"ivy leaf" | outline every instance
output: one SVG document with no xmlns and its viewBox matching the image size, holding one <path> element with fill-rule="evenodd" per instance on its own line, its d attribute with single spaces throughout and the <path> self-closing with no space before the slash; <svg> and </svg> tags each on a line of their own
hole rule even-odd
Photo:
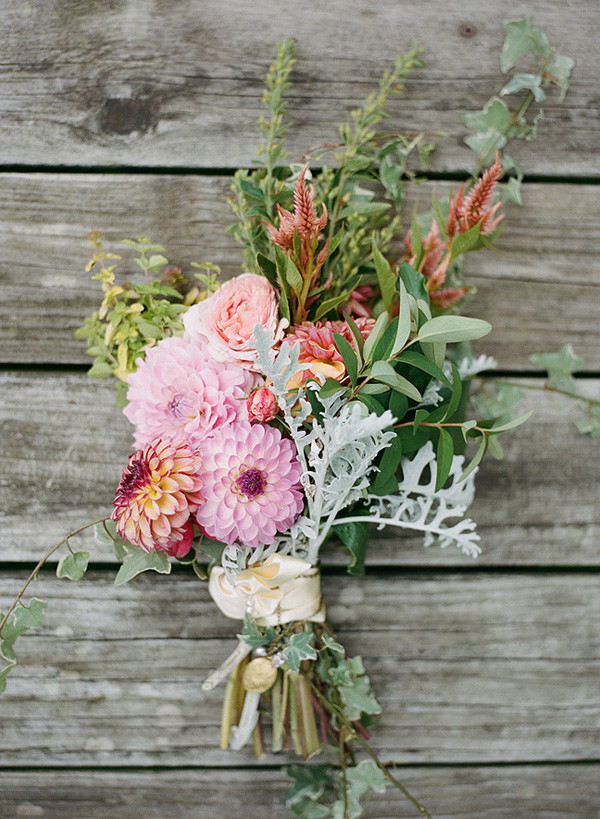
<svg viewBox="0 0 600 819">
<path fill-rule="evenodd" d="M 584 418 L 574 419 L 574 422 L 580 432 L 585 434 L 589 434 L 594 438 L 600 438 L 600 405 L 590 403 L 584 400 L 579 403 L 585 414 Z"/>
<path fill-rule="evenodd" d="M 364 521 L 344 524 L 334 524 L 333 529 L 341 542 L 348 550 L 350 554 L 350 562 L 347 570 L 349 574 L 364 574 L 364 564 L 368 539 L 368 524 Z"/>
<path fill-rule="evenodd" d="M 111 520 L 106 520 L 96 525 L 94 531 L 96 540 L 101 544 L 106 544 L 112 546 L 116 557 L 121 563 L 127 555 L 127 549 L 128 545 L 118 534 L 116 530 L 116 523 Z"/>
<path fill-rule="evenodd" d="M 520 73 L 514 75 L 511 79 L 502 89 L 500 93 L 503 96 L 516 93 L 522 90 L 529 90 L 533 95 L 535 100 L 540 103 L 546 99 L 546 95 L 541 86 L 542 78 L 540 74 Z"/>
<path fill-rule="evenodd" d="M 345 714 L 350 721 L 359 720 L 363 714 L 377 715 L 381 713 L 381 708 L 372 691 L 369 679 L 366 675 L 361 656 L 354 656 L 348 662 L 351 675 L 351 685 L 340 685 L 339 692 L 343 702 Z"/>
<path fill-rule="evenodd" d="M 560 101 L 564 100 L 569 84 L 570 74 L 575 65 L 575 61 L 569 57 L 562 55 L 555 55 L 545 73 L 560 89 Z"/>
<path fill-rule="evenodd" d="M 312 643 L 315 636 L 311 630 L 292 635 L 287 646 L 280 652 L 284 656 L 289 667 L 292 672 L 298 673 L 300 669 L 300 663 L 305 660 L 317 660 L 317 655 Z"/>
<path fill-rule="evenodd" d="M 241 634 L 237 635 L 240 640 L 253 648 L 265 646 L 270 646 L 275 640 L 277 633 L 275 627 L 267 627 L 264 631 L 257 625 L 256 621 L 247 614 L 244 614 L 244 625 Z"/>
<path fill-rule="evenodd" d="M 0 648 L 0 655 L 10 663 L 15 664 L 16 660 L 14 649 L 14 644 L 16 639 L 27 631 L 34 628 L 38 628 L 42 625 L 47 602 L 36 598 L 32 598 L 27 606 L 22 606 L 18 608 L 4 625 L 2 629 Z M 3 616 L 0 612 L 0 621 Z"/>
<path fill-rule="evenodd" d="M 526 19 L 505 22 L 506 36 L 501 51 L 500 62 L 502 74 L 508 72 L 522 57 L 531 52 L 540 57 L 548 57 L 551 52 L 550 46 L 542 30 L 538 27 L 531 26 Z"/>
<path fill-rule="evenodd" d="M 292 765 L 285 768 L 286 774 L 292 779 L 292 783 L 286 795 L 286 805 L 292 815 L 304 819 L 327 819 L 331 812 L 325 805 L 318 803 L 321 799 L 334 790 L 336 781 L 337 772 L 327 765 Z"/>
<path fill-rule="evenodd" d="M 564 344 L 557 353 L 543 353 L 530 356 L 530 360 L 548 372 L 548 374 L 551 378 L 559 375 L 569 375 L 582 369 L 585 364 L 585 360 L 576 354 L 570 344 Z"/>
<path fill-rule="evenodd" d="M 342 656 L 345 657 L 345 650 L 343 646 L 332 637 L 325 632 L 324 631 L 321 638 L 324 647 L 329 651 Z"/>
<path fill-rule="evenodd" d="M 373 791 L 383 793 L 386 789 L 386 778 L 384 772 L 377 766 L 373 760 L 363 760 L 357 765 L 346 768 L 347 798 L 347 805 L 341 800 L 336 800 L 332 807 L 332 819 L 358 819 L 364 814 L 365 806 L 361 804 L 361 800 Z"/>
<path fill-rule="evenodd" d="M 56 574 L 59 578 L 64 577 L 76 581 L 81 579 L 86 572 L 89 560 L 89 552 L 85 551 L 79 551 L 73 554 L 68 553 L 60 559 L 56 570 Z"/>
<path fill-rule="evenodd" d="M 147 552 L 140 548 L 131 544 L 127 544 L 127 554 L 122 565 L 119 570 L 113 585 L 118 586 L 130 581 L 132 578 L 145 571 L 152 570 L 162 574 L 169 574 L 171 571 L 171 564 L 166 553 L 154 550 Z"/>
</svg>

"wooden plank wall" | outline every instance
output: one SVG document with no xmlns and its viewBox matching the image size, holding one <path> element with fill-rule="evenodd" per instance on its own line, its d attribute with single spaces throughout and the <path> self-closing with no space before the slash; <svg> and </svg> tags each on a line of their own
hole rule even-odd
<svg viewBox="0 0 600 819">
<path fill-rule="evenodd" d="M 478 350 L 494 355 L 513 381 L 541 384 L 528 355 L 571 341 L 587 362 L 582 389 L 600 389 L 600 305 L 598 36 L 600 17 L 596 0 L 465 0 L 461 3 L 349 0 L 345 4 L 243 0 L 0 0 L 3 25 L 0 29 L 0 325 L 1 329 L 0 604 L 9 602 L 39 555 L 70 529 L 105 513 L 132 442 L 128 426 L 115 407 L 112 386 L 86 379 L 83 348 L 72 333 L 98 299 L 98 288 L 84 273 L 87 231 L 100 226 L 112 240 L 144 233 L 165 245 L 174 264 L 212 259 L 230 276 L 239 269 L 240 253 L 226 233 L 228 179 L 234 167 L 250 164 L 258 139 L 255 123 L 261 109 L 261 83 L 277 40 L 296 36 L 298 58 L 289 105 L 291 154 L 335 138 L 335 127 L 366 94 L 397 53 L 415 41 L 425 47 L 427 64 L 390 105 L 389 129 L 445 131 L 449 136 L 431 159 L 433 178 L 419 189 L 420 202 L 456 183 L 472 156 L 463 146 L 462 112 L 479 108 L 499 87 L 498 60 L 504 20 L 527 15 L 545 29 L 551 42 L 578 61 L 571 90 L 564 104 L 550 103 L 536 143 L 519 143 L 513 152 L 527 170 L 523 208 L 510 207 L 501 241 L 508 255 L 476 254 L 467 269 L 479 291 L 472 311 L 493 321 L 495 333 Z M 599 441 L 581 437 L 565 417 L 566 401 L 531 391 L 523 406 L 536 408 L 534 418 L 506 441 L 506 460 L 483 465 L 474 511 L 485 552 L 477 562 L 388 532 L 374 536 L 366 579 L 348 578 L 335 547 L 327 551 L 324 583 L 331 619 L 352 651 L 362 652 L 385 710 L 373 743 L 436 817 L 597 817 L 600 761 Z M 229 651 L 237 627 L 215 611 L 204 586 L 180 571 L 168 578 L 143 576 L 115 590 L 113 558 L 84 535 L 78 541 L 94 553 L 91 576 L 77 585 L 43 572 L 34 592 L 50 601 L 45 627 L 20 641 L 20 663 L 0 704 L 0 816 L 93 817 L 260 817 L 281 815 L 285 788 L 281 756 L 255 763 L 250 750 L 227 755 L 217 749 L 219 692 L 203 699 L 200 681 Z M 410 806 L 389 793 L 372 801 L 367 816 L 411 816 Z"/>
</svg>

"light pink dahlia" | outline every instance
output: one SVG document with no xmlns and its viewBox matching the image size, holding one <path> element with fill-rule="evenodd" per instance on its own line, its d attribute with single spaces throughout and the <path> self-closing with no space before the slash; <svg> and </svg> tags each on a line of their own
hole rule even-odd
<svg viewBox="0 0 600 819">
<path fill-rule="evenodd" d="M 189 551 L 194 535 L 193 525 L 190 515 L 203 500 L 202 481 L 199 476 L 200 458 L 187 447 L 167 440 L 156 440 L 132 455 L 124 472 L 116 493 L 111 519 L 116 522 L 117 531 L 122 538 L 147 551 L 156 549 L 181 558 Z"/>
<path fill-rule="evenodd" d="M 151 440 L 161 437 L 184 441 L 193 449 L 197 448 L 202 440 L 217 429 L 234 421 L 246 417 L 245 401 L 256 380 L 255 376 L 238 366 L 213 360 L 206 345 L 184 338 L 172 337 L 163 340 L 147 351 L 144 360 L 138 360 L 137 370 L 128 377 L 129 390 L 127 395 L 129 402 L 123 412 L 135 428 L 135 443 L 138 448 Z"/>
<path fill-rule="evenodd" d="M 303 496 L 300 483 L 301 469 L 293 443 L 283 437 L 277 429 L 261 424 L 237 423 L 223 428 L 204 442 L 201 449 L 202 461 L 201 476 L 205 500 L 196 513 L 196 521 L 208 536 L 229 544 L 236 542 L 249 547 L 272 544 L 275 540 L 277 532 L 284 532 L 293 524 L 303 508 Z"/>
</svg>

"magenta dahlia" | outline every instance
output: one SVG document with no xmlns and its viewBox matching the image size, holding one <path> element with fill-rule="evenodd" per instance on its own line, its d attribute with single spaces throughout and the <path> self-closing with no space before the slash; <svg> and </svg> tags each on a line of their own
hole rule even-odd
<svg viewBox="0 0 600 819">
<path fill-rule="evenodd" d="M 190 516 L 202 501 L 202 481 L 199 476 L 200 457 L 183 444 L 177 444 L 167 440 L 156 440 L 132 455 L 124 472 L 116 493 L 111 519 L 116 522 L 117 531 L 122 538 L 147 551 L 156 550 L 166 552 L 176 557 L 181 557 L 189 551 L 194 536 L 193 523 Z"/>
<path fill-rule="evenodd" d="M 163 340 L 147 351 L 144 360 L 139 360 L 137 370 L 128 377 L 128 403 L 123 412 L 135 428 L 135 445 L 139 448 L 149 441 L 161 437 L 184 441 L 193 449 L 197 448 L 201 441 L 220 427 L 246 417 L 245 400 L 257 380 L 251 373 L 233 364 L 215 361 L 204 344 L 186 338 L 172 337 Z"/>
<path fill-rule="evenodd" d="M 274 428 L 259 423 L 252 425 L 246 422 L 223 427 L 203 443 L 201 448 L 202 462 L 201 476 L 205 501 L 198 509 L 195 516 L 198 523 L 208 536 L 229 544 L 236 542 L 249 547 L 272 544 L 275 540 L 277 532 L 284 532 L 295 522 L 303 507 L 303 496 L 300 482 L 301 470 L 293 443 Z"/>
</svg>

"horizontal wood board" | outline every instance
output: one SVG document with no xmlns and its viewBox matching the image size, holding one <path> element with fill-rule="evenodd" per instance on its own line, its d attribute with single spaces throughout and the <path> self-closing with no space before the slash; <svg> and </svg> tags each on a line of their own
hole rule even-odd
<svg viewBox="0 0 600 819">
<path fill-rule="evenodd" d="M 385 713 L 372 736 L 373 745 L 384 758 L 404 763 L 548 762 L 598 759 L 600 728 L 597 723 L 600 628 L 600 574 L 574 575 L 567 585 L 560 573 L 547 575 L 542 584 L 536 574 L 402 577 L 373 574 L 365 578 L 325 577 L 323 584 L 329 619 L 350 652 L 362 654 Z M 45 573 L 36 583 L 35 594 L 50 601 L 46 621 L 39 633 L 21 639 L 19 650 L 22 663 L 13 673 L 0 704 L 0 766 L 228 765 L 253 763 L 251 748 L 234 756 L 217 749 L 222 689 L 202 697 L 201 682 L 234 646 L 238 624 L 217 613 L 204 585 L 193 578 L 140 577 L 127 586 L 115 589 L 106 573 L 93 573 L 79 584 L 67 584 Z M 3 573 L 0 582 L 2 603 L 12 594 L 18 576 Z M 268 754 L 261 764 L 278 764 L 286 759 Z"/>
<path fill-rule="evenodd" d="M 118 244 L 119 239 L 143 234 L 164 245 L 170 262 L 191 273 L 191 261 L 212 261 L 220 265 L 226 277 L 241 273 L 242 251 L 225 231 L 233 218 L 227 201 L 230 179 L 224 177 L 76 174 L 1 174 L 0 195 L 6 210 L 0 225 L 0 323 L 3 333 L 0 348 L 0 363 L 86 363 L 85 343 L 73 337 L 74 331 L 99 304 L 102 288 L 83 270 L 92 253 L 86 237 L 90 229 L 101 228 L 107 233 L 107 249 L 124 254 L 121 281 L 139 272 L 127 247 Z M 531 353 L 555 350 L 563 343 L 572 343 L 590 371 L 600 369 L 600 239 L 597 229 L 600 219 L 600 200 L 596 186 L 529 184 L 524 187 L 524 205 L 506 207 L 506 227 L 497 242 L 502 254 L 484 251 L 465 256 L 466 278 L 478 291 L 467 312 L 491 321 L 494 332 L 478 344 L 478 351 L 496 356 L 502 369 L 536 369 L 529 359 Z M 424 183 L 408 201 L 403 212 L 406 226 L 416 201 L 421 211 L 429 209 L 434 191 L 439 199 L 452 187 L 448 182 Z"/>
<path fill-rule="evenodd" d="M 132 449 L 132 427 L 116 408 L 112 384 L 90 380 L 84 373 L 27 373 L 0 372 L 0 420 L 4 437 L 0 476 L 0 562 L 35 561 L 67 532 L 109 513 L 115 489 Z M 369 549 L 369 562 L 374 565 L 416 566 L 459 565 L 471 568 L 497 565 L 595 566 L 599 565 L 600 511 L 598 500 L 600 462 L 590 449 L 596 443 L 579 433 L 564 411 L 570 406 L 568 399 L 535 390 L 525 391 L 521 411 L 535 409 L 533 417 L 523 426 L 502 436 L 506 454 L 504 461 L 486 460 L 479 471 L 475 501 L 469 513 L 477 523 L 483 554 L 475 561 L 451 546 L 442 551 L 436 544 L 424 550 L 420 536 L 389 530 L 374 534 Z M 112 561 L 109 549 L 95 543 L 91 532 L 75 541 L 90 550 L 94 561 Z M 347 563 L 344 553 L 330 547 L 323 558 L 329 564 Z M 600 396 L 600 381 L 587 379 L 579 381 L 580 389 Z M 515 383 L 537 385 L 541 382 L 519 380 Z"/>
<path fill-rule="evenodd" d="M 142 815 L 150 819 L 228 819 L 239 814 L 252 819 L 283 815 L 283 805 L 289 782 L 281 771 L 262 769 L 258 778 L 254 769 L 140 771 L 131 769 L 122 771 L 87 770 L 83 771 L 53 771 L 51 778 L 38 771 L 0 773 L 1 804 L 0 817 L 44 816 L 48 819 L 79 819 L 83 815 L 100 819 L 138 819 Z M 539 819 L 563 819 L 570 817 L 597 819 L 599 765 L 560 765 L 461 767 L 402 767 L 397 772 L 398 777 L 427 807 L 436 819 L 464 819 L 532 817 Z M 395 790 L 389 788 L 385 795 L 373 794 L 365 816 L 374 819 L 398 819 L 415 816 L 415 808 Z"/>
<path fill-rule="evenodd" d="M 290 149 L 295 157 L 314 145 L 337 140 L 337 126 L 373 90 L 384 70 L 414 41 L 425 49 L 426 66 L 407 81 L 404 94 L 390 103 L 387 130 L 443 132 L 448 135 L 432 162 L 434 169 L 451 171 L 473 165 L 473 154 L 463 146 L 463 113 L 478 109 L 505 84 L 498 65 L 505 19 L 528 17 L 543 28 L 554 48 L 578 60 L 571 91 L 563 104 L 551 98 L 535 145 L 520 142 L 512 151 L 529 173 L 600 176 L 600 161 L 596 150 L 599 134 L 597 79 L 600 61 L 593 34 L 598 28 L 596 0 L 519 0 L 466 0 L 454 11 L 442 0 L 431 0 L 416 7 L 407 0 L 353 0 L 340 15 L 339 6 L 306 0 L 286 5 L 284 13 L 277 0 L 220 2 L 216 0 L 173 0 L 149 3 L 118 0 L 24 1 L 2 0 L 0 11 L 6 22 L 0 34 L 0 104 L 2 108 L 2 162 L 23 165 L 98 165 L 103 166 L 234 167 L 252 162 L 259 139 L 256 123 L 261 112 L 262 80 L 273 58 L 275 42 L 293 36 L 297 41 L 297 62 L 289 95 Z"/>
</svg>

